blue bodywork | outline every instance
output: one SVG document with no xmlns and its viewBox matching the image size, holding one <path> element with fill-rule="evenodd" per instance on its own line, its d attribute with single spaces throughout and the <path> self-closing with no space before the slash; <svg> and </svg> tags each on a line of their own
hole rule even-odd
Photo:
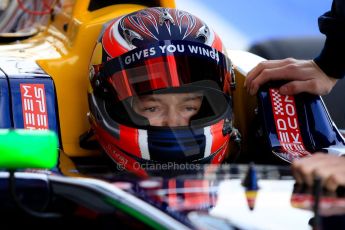
<svg viewBox="0 0 345 230">
<path fill-rule="evenodd" d="M 8 82 L 6 76 L 3 72 L 0 71 L 0 115 L 1 113 L 0 120 L 0 128 L 7 128 L 12 127 L 12 121 L 10 111 L 9 91 L 8 86 Z"/>
<path fill-rule="evenodd" d="M 0 121 L 0 128 L 14 128 L 18 129 L 25 128 L 24 123 L 23 99 L 24 95 L 21 91 L 21 84 L 29 87 L 38 85 L 44 89 L 44 93 L 37 95 L 44 99 L 45 103 L 43 107 L 46 117 L 47 127 L 59 134 L 59 128 L 56 98 L 55 87 L 52 78 L 41 69 L 34 61 L 14 60 L 9 59 L 7 60 L 0 60 L 0 114 L 1 114 Z M 33 105 L 40 107 L 34 97 L 32 100 Z"/>
<path fill-rule="evenodd" d="M 345 142 L 334 123 L 331 119 L 326 107 L 320 96 L 318 96 L 302 93 L 294 97 L 297 113 L 298 123 L 300 130 L 302 140 L 306 150 L 312 153 L 319 151 L 322 152 L 339 155 L 345 154 Z M 285 151 L 279 139 L 273 113 L 273 108 L 269 92 L 269 88 L 275 88 L 278 86 L 268 85 L 260 90 L 258 94 L 258 107 L 264 133 L 267 137 L 270 149 L 275 153 L 279 155 Z M 285 159 L 284 160 L 290 161 L 293 159 Z"/>
</svg>

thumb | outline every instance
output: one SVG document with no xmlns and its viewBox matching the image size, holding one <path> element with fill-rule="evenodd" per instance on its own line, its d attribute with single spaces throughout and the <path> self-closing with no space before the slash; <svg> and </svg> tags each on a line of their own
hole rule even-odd
<svg viewBox="0 0 345 230">
<path fill-rule="evenodd" d="M 298 94 L 302 92 L 305 92 L 313 94 L 317 94 L 317 89 L 315 89 L 315 83 L 314 85 L 312 81 L 313 80 L 308 80 L 306 81 L 292 81 L 287 83 L 280 87 L 279 92 L 280 94 L 285 95 L 293 95 Z M 313 88 L 313 84 L 314 86 Z"/>
</svg>

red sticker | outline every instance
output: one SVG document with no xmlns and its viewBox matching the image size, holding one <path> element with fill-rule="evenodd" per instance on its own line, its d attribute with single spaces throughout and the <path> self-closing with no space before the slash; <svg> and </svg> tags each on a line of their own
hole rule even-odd
<svg viewBox="0 0 345 230">
<path fill-rule="evenodd" d="M 293 158 L 298 158 L 305 157 L 311 154 L 306 149 L 303 142 L 300 130 L 295 102 L 295 97 L 286 95 L 281 95 L 277 89 L 270 89 L 269 92 L 270 92 L 271 100 L 276 128 L 278 139 L 282 147 L 287 153 L 291 154 Z"/>
<path fill-rule="evenodd" d="M 48 129 L 48 118 L 46 100 L 46 96 L 44 86 L 44 84 L 20 84 L 21 95 L 24 126 L 25 129 Z"/>
</svg>

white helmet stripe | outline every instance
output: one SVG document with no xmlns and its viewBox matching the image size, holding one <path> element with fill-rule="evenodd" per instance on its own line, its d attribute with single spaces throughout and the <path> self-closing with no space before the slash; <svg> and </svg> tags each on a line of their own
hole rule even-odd
<svg viewBox="0 0 345 230">
<path fill-rule="evenodd" d="M 123 47 L 128 50 L 131 50 L 135 48 L 136 47 L 130 47 L 130 46 L 127 42 L 121 35 L 119 32 L 119 23 L 123 17 L 122 17 L 118 19 L 113 25 L 111 29 L 111 32 L 115 38 L 116 41 Z"/>
<path fill-rule="evenodd" d="M 148 137 L 147 132 L 146 130 L 138 129 L 138 138 L 139 146 L 141 153 L 141 157 L 144 159 L 148 160 L 150 159 L 150 155 L 148 147 Z"/>
<path fill-rule="evenodd" d="M 212 29 L 208 29 L 210 30 L 210 34 L 208 39 L 207 39 L 205 44 L 211 46 L 212 46 L 213 43 L 215 39 L 215 34 L 213 30 Z"/>
<path fill-rule="evenodd" d="M 204 155 L 204 158 L 208 157 L 209 155 L 210 157 L 211 151 L 213 140 L 213 136 L 211 132 L 211 127 L 209 126 L 204 128 L 204 133 L 206 140 Z"/>
</svg>

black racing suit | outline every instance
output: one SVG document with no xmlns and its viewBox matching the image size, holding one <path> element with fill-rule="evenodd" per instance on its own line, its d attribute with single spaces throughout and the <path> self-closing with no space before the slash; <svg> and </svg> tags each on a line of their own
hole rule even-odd
<svg viewBox="0 0 345 230">
<path fill-rule="evenodd" d="M 315 63 L 329 76 L 335 78 L 344 78 L 345 74 L 345 0 L 333 0 L 332 6 L 331 10 L 320 16 L 318 20 L 320 32 L 326 35 L 326 39 L 324 47 L 319 56 L 314 59 Z"/>
</svg>

